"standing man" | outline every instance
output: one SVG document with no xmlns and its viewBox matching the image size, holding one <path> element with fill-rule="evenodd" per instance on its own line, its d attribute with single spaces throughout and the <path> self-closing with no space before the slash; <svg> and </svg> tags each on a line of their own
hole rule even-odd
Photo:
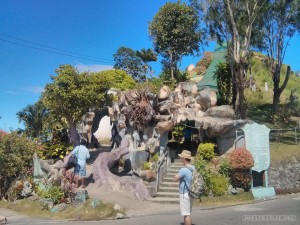
<svg viewBox="0 0 300 225">
<path fill-rule="evenodd" d="M 187 150 L 183 150 L 181 154 L 178 154 L 182 163 L 183 163 L 184 167 L 179 170 L 179 173 L 174 176 L 174 181 L 179 181 L 180 204 L 181 215 L 184 217 L 184 225 L 192 225 L 191 210 L 192 212 L 192 200 L 189 196 L 189 188 L 191 184 L 192 178 L 192 171 L 196 168 L 190 163 L 191 161 L 191 152 Z"/>
<path fill-rule="evenodd" d="M 86 160 L 90 158 L 89 150 L 86 147 L 87 141 L 83 139 L 80 140 L 80 145 L 75 148 L 72 152 L 72 154 L 77 156 L 78 162 L 74 169 L 75 179 L 75 187 L 78 188 L 79 186 L 79 178 L 81 181 L 81 187 L 84 188 L 85 188 L 85 184 L 86 168 Z"/>
</svg>

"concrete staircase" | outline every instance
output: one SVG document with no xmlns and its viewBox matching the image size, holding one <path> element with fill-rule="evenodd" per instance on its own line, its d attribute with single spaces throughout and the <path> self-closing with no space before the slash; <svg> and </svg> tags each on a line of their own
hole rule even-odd
<svg viewBox="0 0 300 225">
<path fill-rule="evenodd" d="M 167 170 L 166 175 L 161 183 L 160 182 L 158 193 L 157 191 L 156 197 L 151 200 L 151 201 L 159 203 L 179 204 L 179 189 L 178 191 L 179 183 L 174 181 L 173 182 L 173 177 L 178 173 L 179 169 L 183 167 L 182 162 L 181 164 L 180 160 L 175 160 L 175 161 Z"/>
</svg>

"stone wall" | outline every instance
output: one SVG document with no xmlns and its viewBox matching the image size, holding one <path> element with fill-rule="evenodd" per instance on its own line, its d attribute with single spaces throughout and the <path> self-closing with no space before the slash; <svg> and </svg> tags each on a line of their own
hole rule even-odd
<svg viewBox="0 0 300 225">
<path fill-rule="evenodd" d="M 276 188 L 274 189 L 281 189 L 285 190 L 292 189 L 299 189 L 300 187 L 300 156 L 296 156 L 298 157 L 294 157 L 291 159 L 274 163 L 271 163 L 270 167 L 269 168 L 269 186 L 272 186 Z"/>
</svg>

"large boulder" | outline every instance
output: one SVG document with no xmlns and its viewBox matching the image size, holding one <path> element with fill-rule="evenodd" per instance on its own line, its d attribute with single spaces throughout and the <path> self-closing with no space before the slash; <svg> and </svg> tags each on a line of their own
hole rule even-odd
<svg viewBox="0 0 300 225">
<path fill-rule="evenodd" d="M 235 114 L 233 109 L 228 105 L 223 105 L 221 106 L 215 106 L 210 108 L 206 110 L 205 115 L 206 116 L 208 116 L 216 118 L 229 118 L 234 119 Z"/>
<path fill-rule="evenodd" d="M 198 96 L 195 101 L 201 105 L 201 109 L 202 111 L 206 111 L 209 108 L 216 106 L 217 102 L 217 96 L 215 91 L 209 88 L 207 88 L 200 91 Z"/>
</svg>

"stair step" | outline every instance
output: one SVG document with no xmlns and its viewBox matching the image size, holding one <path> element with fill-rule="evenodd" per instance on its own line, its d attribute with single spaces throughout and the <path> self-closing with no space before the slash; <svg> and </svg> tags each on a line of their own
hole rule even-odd
<svg viewBox="0 0 300 225">
<path fill-rule="evenodd" d="M 158 192 L 156 193 L 156 197 L 164 197 L 175 198 L 179 198 L 179 194 L 177 189 L 177 192 Z"/>
<path fill-rule="evenodd" d="M 176 187 L 172 187 L 160 186 L 159 189 L 158 193 L 159 192 L 173 192 L 178 193 L 178 186 Z"/>
<path fill-rule="evenodd" d="M 178 182 L 162 182 L 160 185 L 160 187 L 178 187 Z"/>
<path fill-rule="evenodd" d="M 167 174 L 170 173 L 178 173 L 179 169 L 174 168 L 176 169 L 170 168 L 168 169 L 167 170 Z"/>
<path fill-rule="evenodd" d="M 177 184 L 178 186 L 178 181 L 174 181 L 173 178 L 174 180 L 174 176 L 166 176 L 163 180 L 163 182 L 172 182 Z"/>
<path fill-rule="evenodd" d="M 172 204 L 179 204 L 179 198 L 175 198 L 161 197 L 154 197 L 156 198 L 152 198 L 151 201 L 153 202 L 167 204 L 165 203 Z"/>
</svg>

